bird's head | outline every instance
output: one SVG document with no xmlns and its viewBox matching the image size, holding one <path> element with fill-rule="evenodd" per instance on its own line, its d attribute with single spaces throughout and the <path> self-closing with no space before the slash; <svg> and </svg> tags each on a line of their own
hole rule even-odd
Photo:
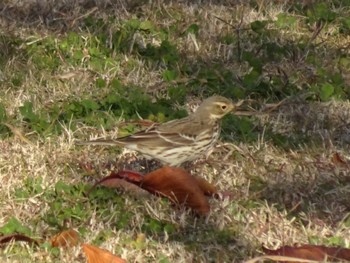
<svg viewBox="0 0 350 263">
<path fill-rule="evenodd" d="M 195 113 L 197 116 L 201 116 L 201 118 L 208 118 L 213 121 L 215 121 L 219 120 L 224 117 L 224 116 L 230 112 L 235 109 L 235 105 L 230 99 L 220 96 L 213 96 L 204 100 Z"/>
</svg>

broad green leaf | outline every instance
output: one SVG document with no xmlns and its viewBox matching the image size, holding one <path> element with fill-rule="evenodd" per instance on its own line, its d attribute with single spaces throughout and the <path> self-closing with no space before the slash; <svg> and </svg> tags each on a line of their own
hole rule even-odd
<svg viewBox="0 0 350 263">
<path fill-rule="evenodd" d="M 0 233 L 4 234 L 5 236 L 6 234 L 19 233 L 24 234 L 30 236 L 31 234 L 31 230 L 27 227 L 23 226 L 19 220 L 18 222 L 18 219 L 14 217 L 11 217 L 7 223 L 3 226 L 0 229 Z"/>
<path fill-rule="evenodd" d="M 171 81 L 176 79 L 177 75 L 177 73 L 173 70 L 165 70 L 162 75 L 164 80 L 167 81 Z"/>
<path fill-rule="evenodd" d="M 148 20 L 144 20 L 146 21 L 142 21 L 139 26 L 140 29 L 143 30 L 153 30 L 154 26 L 152 22 Z"/>
<path fill-rule="evenodd" d="M 251 23 L 251 28 L 254 32 L 258 33 L 262 33 L 263 31 L 263 29 L 265 29 L 268 23 L 268 21 L 260 21 L 258 20 Z"/>
<path fill-rule="evenodd" d="M 96 87 L 101 88 L 105 87 L 106 85 L 106 81 L 105 80 L 101 78 L 97 78 L 95 82 L 96 86 Z"/>
<path fill-rule="evenodd" d="M 334 92 L 334 88 L 331 84 L 327 83 L 323 85 L 320 89 L 320 93 L 319 93 L 321 100 L 325 101 L 329 99 L 333 94 Z"/>
<path fill-rule="evenodd" d="M 275 23 L 277 26 L 281 28 L 290 27 L 294 26 L 297 21 L 297 18 L 286 14 L 284 13 L 280 13 L 277 17 L 277 21 Z"/>
<path fill-rule="evenodd" d="M 0 123 L 3 121 L 5 121 L 7 117 L 6 112 L 6 110 L 3 104 L 1 102 L 0 105 Z"/>
<path fill-rule="evenodd" d="M 100 106 L 94 101 L 89 99 L 84 99 L 86 100 L 82 100 L 81 103 L 85 108 L 87 110 L 91 110 L 93 111 L 99 109 Z"/>
<path fill-rule="evenodd" d="M 33 103 L 29 101 L 25 101 L 27 102 L 24 102 L 23 106 L 19 107 L 19 110 L 21 114 L 23 117 L 32 121 L 36 120 L 39 118 L 35 115 L 33 111 Z"/>
</svg>

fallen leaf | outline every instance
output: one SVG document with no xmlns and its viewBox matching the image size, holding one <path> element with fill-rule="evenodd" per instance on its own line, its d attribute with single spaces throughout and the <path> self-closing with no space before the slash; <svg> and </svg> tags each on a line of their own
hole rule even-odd
<svg viewBox="0 0 350 263">
<path fill-rule="evenodd" d="M 82 247 L 85 254 L 87 258 L 88 263 L 124 263 L 127 261 L 115 255 L 114 255 L 110 252 L 104 249 L 99 248 L 95 246 L 87 244 L 82 244 Z"/>
<path fill-rule="evenodd" d="M 68 229 L 57 234 L 50 239 L 51 245 L 54 247 L 72 247 L 76 246 L 79 242 L 80 239 L 79 234 L 78 232 L 72 229 Z"/>
<path fill-rule="evenodd" d="M 126 179 L 112 178 L 114 179 L 105 180 L 100 184 L 102 185 L 109 188 L 118 189 L 122 189 L 126 191 L 131 192 L 137 196 L 138 197 L 146 196 L 150 196 L 150 193 L 147 191 L 134 184 L 127 181 L 124 180 Z"/>
<path fill-rule="evenodd" d="M 118 176 L 119 176 L 130 182 L 139 183 L 143 181 L 144 176 L 141 174 L 137 172 L 127 170 L 123 170 L 123 171 L 118 172 Z"/>
<path fill-rule="evenodd" d="M 208 201 L 205 196 L 196 179 L 186 171 L 181 168 L 175 168 L 166 166 L 145 175 L 141 183 L 142 188 L 146 189 L 152 193 L 158 194 L 166 197 L 170 199 L 173 203 L 184 205 L 189 207 L 196 211 L 198 214 L 205 215 L 209 212 L 210 209 Z"/>
<path fill-rule="evenodd" d="M 14 240 L 15 241 L 21 241 L 36 245 L 36 246 L 39 245 L 38 241 L 35 240 L 25 235 L 21 234 L 10 234 L 6 235 L 0 236 L 0 246 L 8 243 Z"/>
<path fill-rule="evenodd" d="M 98 185 L 102 184 L 111 187 L 121 186 L 121 179 L 133 184 L 153 194 L 160 195 L 166 197 L 176 204 L 184 205 L 191 208 L 200 215 L 206 215 L 210 209 L 208 201 L 203 193 L 205 192 L 209 195 L 216 193 L 216 188 L 204 180 L 197 179 L 181 168 L 174 168 L 165 166 L 143 176 L 139 173 L 131 171 L 127 171 L 113 172 L 108 176 L 102 179 L 98 182 L 89 190 L 88 194 Z"/>
<path fill-rule="evenodd" d="M 338 261 L 344 261 L 342 260 L 350 261 L 350 249 L 343 248 L 339 247 L 328 247 L 324 246 L 312 245 L 305 244 L 297 247 L 291 246 L 284 246 L 276 250 L 270 250 L 266 248 L 262 248 L 265 254 L 270 255 L 277 255 L 309 260 L 322 261 L 328 260 L 333 262 Z M 301 262 L 299 261 L 287 261 L 290 262 Z"/>
<path fill-rule="evenodd" d="M 102 185 L 109 188 L 122 188 L 126 190 L 129 190 L 136 193 L 141 195 L 145 194 L 143 189 L 139 186 L 140 183 L 143 179 L 143 175 L 139 173 L 131 171 L 124 170 L 124 171 L 117 172 L 113 172 L 108 176 L 103 178 L 92 186 L 87 193 L 88 196 L 98 185 Z"/>
</svg>

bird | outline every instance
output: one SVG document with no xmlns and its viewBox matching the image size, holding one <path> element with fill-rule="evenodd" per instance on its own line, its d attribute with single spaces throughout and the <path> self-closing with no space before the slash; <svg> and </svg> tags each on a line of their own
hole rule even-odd
<svg viewBox="0 0 350 263">
<path fill-rule="evenodd" d="M 148 159 L 155 159 L 159 161 L 164 165 L 175 167 L 180 167 L 184 162 L 192 161 L 198 158 L 202 155 L 210 153 L 213 149 L 220 136 L 221 128 L 221 119 L 236 108 L 239 104 L 234 104 L 230 99 L 221 96 L 215 95 L 204 100 L 199 106 L 196 111 L 186 117 L 169 121 L 161 124 L 153 125 L 149 128 L 124 137 L 106 140 L 102 139 L 87 141 L 81 141 L 76 143 L 80 145 L 115 145 L 127 148 L 139 152 Z"/>
</svg>

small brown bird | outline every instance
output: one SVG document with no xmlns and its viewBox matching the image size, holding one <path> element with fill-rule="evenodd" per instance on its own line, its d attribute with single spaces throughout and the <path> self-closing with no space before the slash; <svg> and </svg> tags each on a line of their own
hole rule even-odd
<svg viewBox="0 0 350 263">
<path fill-rule="evenodd" d="M 221 127 L 221 119 L 228 113 L 235 109 L 236 105 L 230 100 L 221 96 L 212 96 L 203 101 L 196 111 L 185 118 L 173 120 L 159 125 L 155 125 L 147 129 L 128 136 L 119 138 L 112 140 L 98 140 L 79 142 L 77 143 L 81 145 L 93 144 L 98 145 L 116 145 L 140 152 L 146 157 L 155 159 L 161 161 L 163 164 L 171 166 L 180 166 L 183 162 L 191 161 L 197 158 L 201 155 L 210 152 L 219 138 Z"/>
</svg>

